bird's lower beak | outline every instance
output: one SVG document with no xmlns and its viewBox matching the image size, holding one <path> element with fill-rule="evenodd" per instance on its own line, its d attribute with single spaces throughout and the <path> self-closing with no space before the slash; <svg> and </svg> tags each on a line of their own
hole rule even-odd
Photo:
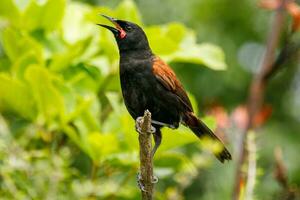
<svg viewBox="0 0 300 200">
<path fill-rule="evenodd" d="M 110 21 L 115 25 L 115 28 L 107 25 L 101 24 L 96 24 L 103 27 L 111 31 L 115 34 L 119 33 L 121 30 L 122 29 L 120 25 L 118 24 L 117 19 L 104 15 L 100 15 L 102 16 L 109 20 Z"/>
</svg>

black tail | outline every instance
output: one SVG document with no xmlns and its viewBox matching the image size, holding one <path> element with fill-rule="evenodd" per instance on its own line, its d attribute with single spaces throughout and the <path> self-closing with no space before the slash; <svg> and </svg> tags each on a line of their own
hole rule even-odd
<svg viewBox="0 0 300 200">
<path fill-rule="evenodd" d="M 214 153 L 218 160 L 223 163 L 226 160 L 230 160 L 232 159 L 231 155 L 224 145 L 222 141 L 209 129 L 206 125 L 191 112 L 187 113 L 186 113 L 183 120 L 186 126 L 188 126 L 194 133 L 198 138 L 208 137 L 214 140 L 214 141 L 218 141 L 222 146 L 222 150 L 220 152 Z"/>
</svg>

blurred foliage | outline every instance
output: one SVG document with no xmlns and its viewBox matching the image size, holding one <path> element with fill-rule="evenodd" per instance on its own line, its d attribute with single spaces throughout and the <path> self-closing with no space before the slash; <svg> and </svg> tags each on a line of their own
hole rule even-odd
<svg viewBox="0 0 300 200">
<path fill-rule="evenodd" d="M 0 0 L 0 195 L 1 199 L 139 199 L 140 195 L 136 183 L 136 175 L 139 167 L 137 134 L 134 128 L 134 122 L 126 111 L 121 98 L 118 73 L 118 51 L 112 34 L 94 24 L 108 22 L 100 17 L 100 13 L 136 22 L 145 29 L 154 52 L 172 65 L 188 91 L 196 112 L 207 110 L 215 105 L 223 106 L 226 116 L 246 100 L 249 81 L 258 63 L 263 50 L 271 14 L 258 8 L 254 0 L 237 1 L 233 4 L 231 0 L 191 0 L 187 1 L 177 0 L 136 0 L 79 0 L 75 1 L 57 0 Z M 207 144 L 199 143 L 198 139 L 185 128 L 181 127 L 177 130 L 163 129 L 163 142 L 155 158 L 155 173 L 160 179 L 156 187 L 156 199 L 230 199 L 234 178 L 234 162 L 221 165 L 209 152 Z M 268 89 L 266 98 L 273 108 L 273 115 L 258 135 L 258 153 L 257 158 L 258 174 L 255 192 L 255 199 L 280 199 L 281 189 L 272 176 L 274 163 L 273 148 L 281 145 L 290 183 L 296 187 L 300 185 L 300 161 L 295 159 L 299 150 L 300 75 L 295 63 L 288 63 L 287 69 L 274 78 Z M 236 129 L 230 128 L 227 137 L 234 149 L 237 139 Z M 213 129 L 217 124 L 215 118 L 207 115 L 204 119 Z M 223 51 L 226 52 L 226 63 Z"/>
<path fill-rule="evenodd" d="M 82 3 L 62 0 L 24 1 L 2 0 L 0 4 L 1 30 L 0 83 L 0 169 L 1 173 L 0 186 L 0 199 L 113 199 L 136 199 L 140 196 L 135 180 L 138 169 L 138 145 L 134 125 L 121 100 L 118 76 L 118 52 L 113 36 L 107 31 L 95 25 L 101 21 L 100 13 L 136 22 L 142 24 L 140 15 L 134 1 L 124 0 L 113 9 L 103 6 L 92 6 Z M 169 23 L 164 25 L 144 26 L 153 50 L 169 62 L 185 62 L 203 65 L 216 70 L 226 69 L 224 53 L 219 47 L 209 43 L 197 44 L 195 33 L 180 23 Z M 163 136 L 167 138 L 156 157 L 155 172 L 161 180 L 157 188 L 157 199 L 165 199 L 172 195 L 182 195 L 176 188 L 183 187 L 182 180 L 191 181 L 197 167 L 189 157 L 198 151 L 185 154 L 186 146 L 199 141 L 183 127 L 176 131 L 165 130 Z M 202 163 L 209 161 L 210 156 L 203 155 L 194 159 L 202 159 Z M 194 144 L 194 148 L 199 149 L 199 145 Z M 193 107 L 197 107 L 195 99 Z M 188 46 L 191 51 L 185 51 Z"/>
</svg>

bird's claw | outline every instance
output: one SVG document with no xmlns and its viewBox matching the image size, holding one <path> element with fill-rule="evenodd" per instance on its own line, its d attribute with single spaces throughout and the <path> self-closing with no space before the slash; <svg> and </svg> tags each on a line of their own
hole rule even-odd
<svg viewBox="0 0 300 200">
<path fill-rule="evenodd" d="M 154 177 L 153 175 L 151 183 L 156 184 L 154 183 L 158 183 L 158 179 L 155 175 Z"/>
<path fill-rule="evenodd" d="M 143 117 L 138 117 L 136 120 L 138 124 L 141 124 L 143 120 Z"/>
<path fill-rule="evenodd" d="M 141 125 L 143 118 L 144 117 L 138 117 L 136 120 L 136 122 L 135 127 L 137 132 L 140 133 L 141 133 Z"/>
<path fill-rule="evenodd" d="M 141 133 L 141 125 L 143 118 L 144 117 L 138 117 L 137 119 L 136 117 L 136 122 L 135 127 L 137 132 L 140 133 Z M 151 134 L 155 133 L 156 131 L 155 127 L 151 126 L 150 131 Z"/>
<path fill-rule="evenodd" d="M 142 178 L 140 173 L 138 173 L 137 176 L 137 184 L 141 191 L 146 192 L 148 191 L 146 190 L 145 187 L 142 182 Z M 158 179 L 155 175 L 154 177 L 153 175 L 151 183 L 154 184 L 158 183 Z"/>
<path fill-rule="evenodd" d="M 150 132 L 152 134 L 156 132 L 156 128 L 152 126 L 151 125 Z"/>
<path fill-rule="evenodd" d="M 141 191 L 146 192 L 147 192 L 144 185 L 143 184 L 141 180 L 142 180 L 142 178 L 139 172 L 137 175 L 137 184 Z"/>
</svg>

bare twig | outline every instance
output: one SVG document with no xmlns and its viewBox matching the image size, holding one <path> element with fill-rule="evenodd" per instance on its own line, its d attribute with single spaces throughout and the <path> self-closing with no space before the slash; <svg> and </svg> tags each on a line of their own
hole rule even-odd
<svg viewBox="0 0 300 200">
<path fill-rule="evenodd" d="M 137 120 L 137 127 L 140 128 L 139 133 L 140 158 L 140 171 L 139 180 L 141 184 L 140 187 L 142 195 L 142 200 L 152 200 L 153 198 L 153 167 L 153 163 L 151 154 L 152 148 L 151 131 L 152 133 L 151 126 L 151 114 L 147 109 L 144 114 L 144 115 L 140 121 Z"/>
<path fill-rule="evenodd" d="M 286 173 L 286 168 L 283 161 L 282 155 L 282 151 L 280 147 L 278 147 L 274 150 L 275 164 L 274 176 L 278 183 L 285 189 L 289 188 L 288 187 L 288 181 Z"/>
<path fill-rule="evenodd" d="M 282 151 L 280 147 L 276 147 L 274 151 L 275 162 L 274 177 L 282 188 L 284 190 L 282 190 L 280 199 L 287 200 L 295 200 L 300 198 L 300 193 L 299 188 L 289 184 L 287 173 L 287 169 L 285 165 L 283 160 Z"/>
<path fill-rule="evenodd" d="M 255 134 L 254 132 L 250 132 L 247 137 L 247 147 L 249 155 L 248 156 L 248 171 L 247 175 L 248 179 L 246 187 L 245 196 L 245 200 L 250 200 L 254 199 L 253 197 L 253 193 L 255 184 L 256 174 L 256 147 L 255 138 Z"/>
<path fill-rule="evenodd" d="M 286 3 L 291 0 L 281 0 L 280 6 L 276 11 L 271 28 L 269 35 L 265 54 L 261 63 L 260 70 L 253 79 L 251 84 L 248 102 L 247 109 L 247 123 L 245 127 L 241 132 L 242 135 L 238 147 L 239 156 L 238 159 L 235 184 L 233 194 L 233 199 L 237 200 L 241 198 L 241 186 L 247 182 L 246 173 L 241 169 L 246 160 L 248 153 L 246 147 L 245 149 L 247 135 L 249 131 L 254 128 L 254 121 L 255 117 L 259 112 L 263 106 L 266 84 L 269 79 L 271 74 L 274 74 L 275 69 L 277 71 L 278 66 L 275 67 L 276 64 L 275 59 L 275 53 L 283 28 L 285 12 L 284 8 Z"/>
</svg>

